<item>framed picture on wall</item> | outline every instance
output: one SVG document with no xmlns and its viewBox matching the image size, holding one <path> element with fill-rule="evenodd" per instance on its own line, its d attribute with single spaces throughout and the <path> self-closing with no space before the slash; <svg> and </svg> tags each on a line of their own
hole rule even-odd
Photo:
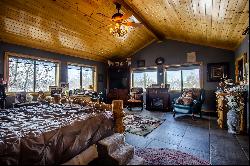
<svg viewBox="0 0 250 166">
<path fill-rule="evenodd" d="M 225 62 L 221 62 L 223 63 L 208 63 L 207 66 L 207 81 L 212 82 L 218 82 L 224 77 L 228 77 L 229 75 L 229 64 Z"/>
</svg>

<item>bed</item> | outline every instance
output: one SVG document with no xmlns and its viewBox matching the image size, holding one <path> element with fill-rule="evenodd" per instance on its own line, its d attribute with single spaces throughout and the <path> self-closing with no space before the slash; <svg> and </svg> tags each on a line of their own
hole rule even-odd
<svg viewBox="0 0 250 166">
<path fill-rule="evenodd" d="M 4 110 L 0 110 L 0 164 L 16 164 L 35 164 L 40 165 L 57 164 L 61 164 L 66 162 L 75 156 L 76 156 L 101 139 L 112 134 L 113 134 L 114 120 L 111 112 L 109 111 L 100 110 L 90 106 L 70 105 L 62 105 L 53 104 L 47 105 L 29 106 Z"/>
</svg>

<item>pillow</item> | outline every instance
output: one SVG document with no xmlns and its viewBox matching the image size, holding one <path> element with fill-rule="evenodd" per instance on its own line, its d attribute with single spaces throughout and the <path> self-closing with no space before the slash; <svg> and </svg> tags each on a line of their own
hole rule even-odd
<svg viewBox="0 0 250 166">
<path fill-rule="evenodd" d="M 185 91 L 184 90 L 181 96 L 181 97 L 185 97 L 187 92 Z"/>
<path fill-rule="evenodd" d="M 185 97 L 188 97 L 193 98 L 193 94 L 190 90 L 189 92 L 187 92 Z"/>
<path fill-rule="evenodd" d="M 183 104 L 183 100 L 181 99 L 184 97 L 179 97 L 176 101 L 177 104 Z"/>
<path fill-rule="evenodd" d="M 184 105 L 189 105 L 193 102 L 193 98 L 191 97 L 184 97 L 182 98 L 183 104 Z"/>
</svg>

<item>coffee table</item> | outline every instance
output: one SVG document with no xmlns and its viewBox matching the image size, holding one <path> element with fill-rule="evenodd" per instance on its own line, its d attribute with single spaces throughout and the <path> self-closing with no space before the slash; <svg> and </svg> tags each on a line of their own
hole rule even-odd
<svg viewBox="0 0 250 166">
<path fill-rule="evenodd" d="M 128 108 L 131 112 L 132 108 L 133 107 L 141 107 L 141 110 L 143 110 L 143 101 L 141 100 L 129 99 L 127 105 L 128 103 Z"/>
</svg>

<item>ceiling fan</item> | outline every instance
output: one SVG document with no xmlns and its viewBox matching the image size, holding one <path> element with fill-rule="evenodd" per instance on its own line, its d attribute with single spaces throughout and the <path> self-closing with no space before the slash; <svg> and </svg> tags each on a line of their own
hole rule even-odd
<svg viewBox="0 0 250 166">
<path fill-rule="evenodd" d="M 114 2 L 115 5 L 117 10 L 117 13 L 113 14 L 113 16 L 111 18 L 101 13 L 96 13 L 98 14 L 105 17 L 109 18 L 113 23 L 114 24 L 122 24 L 126 26 L 133 27 L 138 27 L 142 26 L 142 24 L 138 22 L 136 21 L 138 20 L 133 19 L 133 15 L 130 13 L 124 13 L 126 14 L 120 13 L 121 8 L 121 4 L 117 2 Z"/>
</svg>

